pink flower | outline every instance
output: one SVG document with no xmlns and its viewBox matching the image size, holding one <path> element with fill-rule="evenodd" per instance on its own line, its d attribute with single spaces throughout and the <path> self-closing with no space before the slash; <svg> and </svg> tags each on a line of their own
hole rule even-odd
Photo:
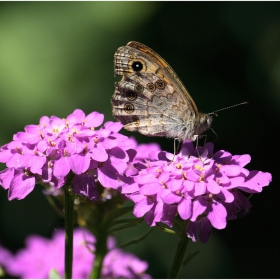
<svg viewBox="0 0 280 280">
<path fill-rule="evenodd" d="M 125 173 L 126 173 L 127 176 L 131 176 L 137 174 L 138 172 L 139 164 L 143 163 L 147 160 L 149 160 L 149 154 L 152 152 L 157 152 L 161 150 L 159 145 L 156 143 L 142 144 L 138 144 L 134 138 L 132 138 L 133 148 L 127 151 L 129 156 L 130 160 L 129 164 Z M 135 163 L 139 163 L 137 167 L 134 166 Z"/>
<path fill-rule="evenodd" d="M 65 239 L 63 230 L 57 230 L 54 234 L 52 240 L 36 235 L 29 236 L 26 240 L 26 247 L 19 250 L 14 256 L 4 248 L 0 248 L 0 263 L 11 276 L 18 276 L 24 279 L 45 279 L 49 278 L 49 272 L 55 268 L 62 278 L 64 275 L 64 247 Z M 109 251 L 105 257 L 102 272 L 102 278 L 152 278 L 145 272 L 148 266 L 147 262 L 139 260 L 138 258 L 115 247 L 115 241 L 112 237 L 108 239 L 108 247 Z M 94 236 L 88 231 L 82 228 L 74 229 L 73 250 L 73 278 L 83 279 L 88 278 L 92 268 L 94 260 L 94 245 L 96 241 Z"/>
<path fill-rule="evenodd" d="M 148 262 L 140 260 L 130 253 L 124 252 L 118 248 L 114 248 L 108 252 L 104 259 L 102 273 L 102 278 L 111 279 L 149 279 L 152 277 L 144 272 L 148 269 Z"/>
<path fill-rule="evenodd" d="M 40 119 L 39 125 L 27 125 L 24 132 L 19 132 L 13 136 L 13 141 L 5 145 L 0 148 L 0 162 L 6 163 L 8 168 L 0 172 L 0 183 L 3 188 L 8 190 L 8 196 L 9 200 L 15 199 L 22 199 L 28 195 L 34 188 L 36 183 L 48 183 L 51 188 L 61 188 L 64 184 L 70 172 L 74 173 L 74 191 L 87 197 L 94 200 L 98 199 L 98 194 L 95 188 L 97 180 L 105 187 L 116 189 L 119 187 L 119 176 L 127 169 L 129 162 L 128 150 L 131 150 L 134 145 L 133 141 L 127 137 L 118 133 L 123 126 L 119 123 L 107 122 L 98 130 L 95 128 L 101 125 L 104 119 L 103 114 L 94 112 L 86 116 L 82 110 L 78 109 L 64 119 L 53 116 L 49 118 L 45 116 Z"/>
<path fill-rule="evenodd" d="M 242 193 L 257 193 L 261 192 L 263 187 L 268 185 L 271 181 L 272 177 L 270 173 L 258 171 L 249 171 L 243 167 L 251 160 L 250 155 L 242 155 L 234 156 L 227 152 L 222 150 L 213 154 L 213 143 L 207 143 L 204 148 L 198 147 L 199 157 L 196 149 L 194 149 L 192 142 L 186 141 L 182 146 L 181 152 L 173 160 L 173 155 L 166 152 L 156 152 L 150 153 L 150 160 L 145 163 L 141 162 L 141 166 L 135 162 L 134 167 L 138 167 L 138 173 L 133 175 L 133 181 L 122 185 L 122 193 L 135 203 L 134 210 L 135 217 L 144 217 L 146 221 L 150 226 L 154 226 L 158 222 L 163 222 L 172 227 L 174 218 L 178 214 L 182 220 L 188 220 L 187 235 L 196 242 L 198 233 L 201 241 L 206 243 L 208 239 L 212 228 L 221 229 L 225 228 L 228 220 L 237 218 L 240 213 L 248 213 L 250 209 L 251 205 L 249 201 Z"/>
</svg>

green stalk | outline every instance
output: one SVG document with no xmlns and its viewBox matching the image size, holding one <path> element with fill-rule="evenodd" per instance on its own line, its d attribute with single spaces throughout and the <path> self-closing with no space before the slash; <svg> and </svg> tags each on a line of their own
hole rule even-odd
<svg viewBox="0 0 280 280">
<path fill-rule="evenodd" d="M 65 278 L 68 279 L 72 279 L 72 273 L 73 253 L 73 238 L 74 218 L 74 195 L 71 194 L 71 190 L 68 186 L 64 187 L 65 195 Z"/>
<path fill-rule="evenodd" d="M 183 223 L 181 230 L 179 242 L 177 246 L 176 252 L 175 254 L 171 268 L 171 269 L 167 278 L 170 279 L 174 279 L 178 278 L 179 273 L 183 265 L 182 263 L 183 263 L 184 256 L 186 251 L 189 240 L 188 236 L 187 238 L 186 229 L 187 223 Z"/>
<path fill-rule="evenodd" d="M 106 233 L 102 234 L 100 234 L 98 238 L 96 238 L 95 250 L 94 253 L 95 255 L 93 267 L 89 278 L 92 279 L 100 279 L 101 277 L 102 267 L 104 258 L 108 250 L 107 249 L 107 239 L 108 237 Z"/>
</svg>

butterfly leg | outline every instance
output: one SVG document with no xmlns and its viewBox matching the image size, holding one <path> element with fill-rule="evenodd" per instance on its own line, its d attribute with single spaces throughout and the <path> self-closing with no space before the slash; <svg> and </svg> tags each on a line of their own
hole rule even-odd
<svg viewBox="0 0 280 280">
<path fill-rule="evenodd" d="M 175 138 L 174 141 L 174 154 L 176 155 L 180 152 L 182 145 L 182 141 L 181 141 L 177 139 L 179 138 Z M 178 140 L 178 145 L 177 146 L 176 148 L 176 140 Z"/>
<path fill-rule="evenodd" d="M 176 155 L 180 152 L 182 145 L 182 141 L 179 140 L 177 139 L 179 138 L 174 138 L 174 152 L 173 157 L 170 163 L 173 162 L 174 159 Z M 178 141 L 178 145 L 176 147 L 176 140 L 178 140 Z"/>
<path fill-rule="evenodd" d="M 204 151 L 207 139 L 207 135 L 199 135 L 201 136 L 195 135 L 197 136 L 196 139 L 196 148 L 199 158 L 200 156 L 200 155 L 198 151 L 198 139 L 200 138 L 204 138 L 204 142 L 202 148 L 203 146 L 203 151 Z M 217 142 L 218 136 L 212 128 L 210 126 L 210 128 L 215 135 L 216 137 L 214 141 L 212 141 L 213 144 L 216 140 Z"/>
<path fill-rule="evenodd" d="M 207 139 L 207 135 L 201 135 L 204 139 L 203 148 L 205 148 L 205 146 Z"/>
<path fill-rule="evenodd" d="M 204 138 L 204 142 L 202 148 L 204 152 L 204 150 L 207 138 L 207 135 L 195 135 L 196 137 L 195 142 L 196 140 L 196 146 L 195 148 L 197 152 L 199 159 L 201 156 L 198 149 L 198 144 L 199 138 Z"/>
<path fill-rule="evenodd" d="M 216 140 L 217 142 L 218 136 L 212 128 L 210 126 L 210 128 L 215 135 L 216 137 L 214 141 L 213 140 L 213 144 Z"/>
<path fill-rule="evenodd" d="M 198 150 L 198 145 L 199 135 L 195 135 L 196 137 L 195 141 L 196 143 L 195 148 L 197 152 L 199 158 L 200 158 L 200 154 Z"/>
</svg>

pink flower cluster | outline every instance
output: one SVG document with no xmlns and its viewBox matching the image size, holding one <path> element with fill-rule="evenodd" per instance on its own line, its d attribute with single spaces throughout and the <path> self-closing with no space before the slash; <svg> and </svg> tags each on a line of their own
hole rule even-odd
<svg viewBox="0 0 280 280">
<path fill-rule="evenodd" d="M 49 278 L 49 274 L 52 269 L 56 269 L 62 278 L 64 277 L 64 249 L 65 239 L 63 230 L 57 230 L 54 234 L 52 240 L 36 235 L 29 236 L 26 241 L 26 247 L 20 250 L 14 255 L 4 248 L 0 248 L 0 265 L 5 268 L 8 274 L 12 276 L 19 276 L 24 279 L 45 279 Z M 139 279 L 152 278 L 145 272 L 148 266 L 147 262 L 141 260 L 132 254 L 123 251 L 115 247 L 115 241 L 112 237 L 108 239 L 108 248 L 109 250 L 104 259 L 102 271 L 102 278 L 109 278 L 113 279 L 126 278 L 130 279 L 141 278 Z M 88 278 L 94 262 L 94 248 L 95 238 L 87 229 L 78 228 L 74 230 L 73 249 L 73 278 L 84 279 Z"/>
<path fill-rule="evenodd" d="M 105 187 L 117 189 L 119 185 L 118 180 L 118 174 L 126 171 L 129 158 L 127 151 L 134 143 L 127 137 L 118 133 L 122 126 L 119 122 L 106 122 L 103 127 L 98 130 L 95 128 L 101 125 L 104 119 L 104 115 L 96 112 L 93 112 L 86 116 L 83 111 L 78 109 L 64 119 L 59 118 L 55 116 L 50 117 L 44 116 L 40 119 L 39 125 L 27 125 L 24 132 L 19 132 L 13 136 L 13 141 L 1 147 L 0 152 L 0 162 L 6 163 L 8 168 L 0 172 L 0 183 L 4 189 L 8 189 L 8 196 L 9 200 L 15 199 L 22 199 L 34 189 L 36 183 L 45 183 L 55 188 L 60 188 L 65 184 L 67 176 L 71 171 L 74 174 L 73 185 L 74 192 L 85 195 L 92 200 L 98 199 L 98 194 L 95 185 L 97 180 Z"/>
<path fill-rule="evenodd" d="M 179 215 L 182 220 L 188 220 L 187 234 L 194 242 L 199 237 L 202 242 L 207 242 L 212 228 L 221 229 L 225 228 L 228 220 L 242 216 L 250 211 L 251 205 L 244 193 L 258 193 L 271 182 L 272 178 L 270 173 L 258 171 L 250 171 L 243 167 L 249 163 L 251 159 L 249 155 L 232 155 L 228 152 L 222 150 L 214 153 L 213 143 L 207 143 L 204 148 L 195 149 L 190 141 L 183 142 L 181 152 L 177 156 L 160 150 L 158 144 L 150 144 L 138 145 L 136 141 L 118 133 L 122 126 L 119 122 L 107 122 L 98 130 L 94 129 L 102 124 L 104 117 L 101 113 L 94 112 L 86 116 L 81 110 L 77 109 L 64 120 L 54 116 L 41 118 L 39 125 L 29 125 L 25 127 L 25 132 L 20 132 L 14 135 L 13 141 L 0 148 L 0 162 L 5 162 L 8 168 L 0 172 L 0 183 L 8 192 L 8 199 L 22 199 L 32 191 L 36 183 L 46 183 L 50 188 L 52 194 L 64 185 L 70 173 L 74 174 L 72 184 L 74 192 L 85 196 L 92 200 L 99 200 L 96 185 L 98 180 L 103 187 L 117 189 L 124 195 L 135 203 L 134 212 L 135 217 L 144 217 L 149 226 L 154 226 L 157 222 L 162 222 L 172 227 L 175 216 Z"/>
<path fill-rule="evenodd" d="M 268 185 L 272 179 L 271 173 L 257 171 L 249 171 L 243 167 L 250 162 L 250 155 L 232 155 L 228 152 L 222 150 L 213 154 L 213 143 L 207 143 L 204 148 L 198 146 L 198 154 L 191 141 L 184 142 L 180 153 L 174 158 L 173 154 L 157 151 L 151 151 L 148 159 L 144 165 L 143 161 L 133 164 L 140 170 L 137 174 L 133 173 L 133 181 L 122 186 L 121 191 L 131 200 L 135 202 L 134 213 L 136 217 L 144 217 L 146 221 L 150 226 L 154 226 L 158 222 L 162 222 L 172 227 L 175 216 L 178 214 L 182 220 L 189 220 L 186 234 L 194 241 L 196 242 L 198 234 L 202 242 L 206 243 L 213 227 L 217 229 L 221 229 L 225 228 L 228 220 L 237 218 L 240 213 L 245 213 L 249 212 L 251 205 L 249 201 L 243 193 L 257 193 L 261 192 L 263 187 Z"/>
</svg>

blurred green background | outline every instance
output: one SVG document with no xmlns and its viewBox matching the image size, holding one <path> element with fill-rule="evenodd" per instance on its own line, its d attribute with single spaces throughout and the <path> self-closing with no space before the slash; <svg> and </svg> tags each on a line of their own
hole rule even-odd
<svg viewBox="0 0 280 280">
<path fill-rule="evenodd" d="M 43 2 L 0 2 L 0 125 L 1 129 L 0 146 L 10 141 L 14 133 L 22 130 L 26 124 L 37 124 L 42 115 L 65 117 L 78 107 L 88 113 L 95 111 L 105 113 L 105 120 L 113 120 L 110 99 L 114 91 L 114 82 L 121 79 L 113 76 L 113 55 L 117 48 L 132 40 L 138 41 L 152 48 L 171 64 L 189 91 L 201 112 L 209 112 L 245 101 L 249 104 L 220 112 L 212 126 L 218 136 L 214 150 L 224 149 L 234 154 L 250 154 L 253 158 L 247 168 L 270 172 L 273 176 L 273 183 L 251 199 L 253 205 L 251 213 L 242 219 L 228 222 L 227 228 L 221 231 L 214 230 L 207 245 L 191 244 L 191 250 L 202 250 L 181 273 L 182 278 L 280 278 L 279 203 L 279 172 L 277 168 L 279 143 L 280 106 L 280 2 Z M 7 191 L 0 189 L 0 244 L 14 251 L 23 246 L 25 237 L 33 232 L 49 237 L 54 229 L 63 225 L 41 193 L 41 188 L 37 188 L 23 201 L 7 201 Z M 149 261 L 150 265 L 148 272 L 155 278 L 165 278 L 171 265 L 171 260 L 176 247 L 176 239 L 155 229 L 146 241 L 127 248 L 141 258 Z M 173 151 L 173 141 L 162 138 L 151 138 L 123 131 L 125 135 L 134 136 L 141 143 L 158 141 L 164 150 Z M 133 231 L 139 235 L 149 229 L 145 224 Z M 129 231 L 119 235 L 120 242 L 130 238 Z M 216 137 L 210 132 L 207 140 L 212 140 Z"/>
</svg>

